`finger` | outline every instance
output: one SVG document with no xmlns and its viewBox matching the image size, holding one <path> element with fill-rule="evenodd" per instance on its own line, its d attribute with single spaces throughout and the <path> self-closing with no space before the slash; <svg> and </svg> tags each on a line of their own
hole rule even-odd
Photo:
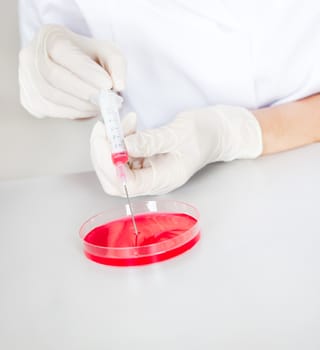
<svg viewBox="0 0 320 350">
<path fill-rule="evenodd" d="M 20 86 L 20 97 L 21 103 L 26 110 L 31 114 L 39 118 L 50 117 L 61 118 L 76 119 L 80 119 L 92 117 L 92 113 L 76 110 L 72 108 L 59 105 L 57 105 L 46 99 L 37 92 L 33 93 L 30 89 L 30 86 L 27 90 L 21 83 Z M 35 95 L 37 100 L 36 103 L 34 101 Z"/>
<path fill-rule="evenodd" d="M 154 178 L 152 188 L 152 193 L 157 195 L 161 194 L 165 194 L 181 186 L 187 181 L 189 177 L 185 171 L 185 167 L 181 163 L 176 155 L 172 153 L 168 153 L 166 154 L 159 154 L 148 159 L 149 162 L 154 174 Z"/>
<path fill-rule="evenodd" d="M 49 56 L 43 55 L 38 61 L 38 67 L 42 75 L 47 81 L 50 85 L 66 93 L 84 101 L 88 103 L 94 107 L 90 100 L 91 96 L 94 96 L 98 94 L 99 90 L 94 86 L 89 84 L 81 79 L 73 73 L 64 67 L 58 64 L 51 60 Z"/>
<path fill-rule="evenodd" d="M 38 99 L 41 95 L 46 100 L 48 100 L 50 105 L 55 105 L 63 107 L 67 107 L 67 109 L 76 111 L 76 114 L 70 116 L 68 112 L 68 117 L 79 117 L 79 115 L 94 116 L 97 114 L 97 109 L 90 103 L 75 97 L 51 85 L 44 77 L 39 69 L 39 60 L 34 60 L 34 53 L 27 49 L 25 49 L 20 52 L 19 58 L 20 62 L 19 69 L 19 80 L 21 85 L 27 90 L 28 90 L 27 95 L 31 97 L 36 105 L 38 104 Z M 62 115 L 58 116 L 62 118 Z"/>
<path fill-rule="evenodd" d="M 143 166 L 142 168 L 132 170 L 132 171 L 128 176 L 128 190 L 133 188 L 132 196 L 147 195 L 158 195 L 165 194 L 181 186 L 189 179 L 192 174 L 190 173 L 186 173 L 185 169 L 175 154 L 168 153 L 166 154 L 159 154 L 150 158 L 147 158 L 148 162 L 148 167 Z"/>
<path fill-rule="evenodd" d="M 176 148 L 178 144 L 178 142 L 176 134 L 171 126 L 167 126 L 159 128 L 140 132 L 130 135 L 125 138 L 125 141 L 129 155 L 136 158 L 143 157 L 150 157 L 157 154 L 167 153 L 170 152 Z"/>
<path fill-rule="evenodd" d="M 85 82 L 98 89 L 102 89 L 104 88 L 111 89 L 113 84 L 110 76 L 107 71 L 90 57 L 77 45 L 63 35 L 63 33 L 56 33 L 57 38 L 51 38 L 47 43 L 46 49 L 51 59 L 58 64 L 71 72 Z"/>
<path fill-rule="evenodd" d="M 183 185 L 191 175 L 186 174 L 184 167 L 178 162 L 175 155 L 169 153 L 167 154 L 160 154 L 147 159 L 150 166 L 137 169 L 133 169 L 127 174 L 128 184 L 128 190 L 131 196 L 152 195 L 156 195 L 165 194 Z"/>
<path fill-rule="evenodd" d="M 112 78 L 113 84 L 113 89 L 116 91 L 121 91 L 125 88 L 126 67 L 126 63 L 124 58 L 118 50 L 114 48 L 109 53 L 107 49 L 103 49 L 101 46 L 101 50 L 98 51 L 99 59 L 100 64 L 107 69 Z"/>
<path fill-rule="evenodd" d="M 136 113 L 132 112 L 130 112 L 124 117 L 123 118 L 121 121 L 123 132 L 124 135 L 127 136 L 135 133 L 136 131 L 137 120 Z"/>
<path fill-rule="evenodd" d="M 96 40 L 85 38 L 71 32 L 72 37 L 74 41 L 83 51 L 88 53 L 91 58 L 99 63 L 109 74 L 111 76 L 113 88 L 116 91 L 121 91 L 125 88 L 126 68 L 126 62 L 124 57 L 118 48 L 111 43 L 104 41 L 100 40 Z"/>
</svg>

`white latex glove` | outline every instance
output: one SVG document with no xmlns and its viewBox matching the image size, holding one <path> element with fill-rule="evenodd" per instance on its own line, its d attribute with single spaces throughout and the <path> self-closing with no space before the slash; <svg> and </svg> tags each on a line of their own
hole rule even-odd
<svg viewBox="0 0 320 350">
<path fill-rule="evenodd" d="M 164 194 L 177 188 L 187 182 L 190 177 L 207 164 L 219 161 L 231 161 L 235 159 L 248 159 L 258 157 L 262 152 L 262 137 L 260 125 L 251 112 L 243 107 L 217 106 L 180 113 L 171 124 L 158 128 L 135 133 L 135 115 L 128 115 L 124 121 L 124 131 L 126 135 L 125 141 L 131 161 L 131 167 L 127 166 L 128 182 L 128 188 L 132 196 L 145 195 Z M 123 196 L 123 191 L 121 185 L 116 177 L 115 169 L 111 161 L 110 147 L 105 135 L 104 125 L 98 121 L 93 130 L 91 137 L 91 154 L 94 167 L 105 192 L 109 194 Z"/>
<path fill-rule="evenodd" d="M 76 119 L 96 116 L 99 112 L 97 107 L 89 101 L 91 97 L 97 95 L 100 89 L 105 88 L 120 91 L 124 88 L 126 69 L 125 60 L 117 48 L 109 42 L 93 39 L 78 35 L 61 26 L 55 25 L 44 25 L 27 48 L 21 49 L 19 57 L 19 78 L 21 103 L 30 113 L 37 117 L 51 117 Z"/>
</svg>

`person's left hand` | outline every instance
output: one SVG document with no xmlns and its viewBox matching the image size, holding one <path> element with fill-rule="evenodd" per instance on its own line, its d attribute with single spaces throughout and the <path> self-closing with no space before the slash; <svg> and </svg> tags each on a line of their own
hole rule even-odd
<svg viewBox="0 0 320 350">
<path fill-rule="evenodd" d="M 163 194 L 175 189 L 187 182 L 196 172 L 209 163 L 220 161 L 230 161 L 236 159 L 255 158 L 262 154 L 262 138 L 260 125 L 253 114 L 245 108 L 220 105 L 181 113 L 169 124 L 159 128 L 136 132 L 136 119 L 135 114 L 129 114 L 123 121 L 123 129 L 125 137 L 125 141 L 130 159 L 127 168 L 128 189 L 131 196 Z M 99 121 L 93 129 L 91 137 L 91 153 L 93 165 L 105 192 L 112 195 L 124 196 L 122 185 L 116 176 L 115 168 L 111 160 L 111 150 L 106 135 L 104 125 Z"/>
</svg>

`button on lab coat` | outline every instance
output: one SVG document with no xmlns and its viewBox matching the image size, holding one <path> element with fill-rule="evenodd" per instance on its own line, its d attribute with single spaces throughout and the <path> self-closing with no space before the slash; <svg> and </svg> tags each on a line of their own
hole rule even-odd
<svg viewBox="0 0 320 350">
<path fill-rule="evenodd" d="M 237 105 L 249 108 L 256 108 L 278 104 L 299 99 L 320 91 L 320 0 L 314 0 L 270 0 L 266 1 L 246 0 L 102 0 L 20 0 L 20 24 L 22 45 L 27 45 L 42 24 L 50 23 L 61 24 L 80 34 L 102 39 L 111 40 L 121 49 L 128 62 L 127 87 L 123 94 L 126 102 L 126 109 L 137 111 L 141 127 L 155 127 L 168 123 L 179 111 L 219 104 Z"/>
</svg>

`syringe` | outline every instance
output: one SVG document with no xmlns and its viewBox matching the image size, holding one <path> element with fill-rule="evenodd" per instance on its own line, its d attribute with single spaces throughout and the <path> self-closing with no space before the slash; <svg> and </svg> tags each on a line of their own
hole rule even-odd
<svg viewBox="0 0 320 350">
<path fill-rule="evenodd" d="M 127 187 L 126 170 L 125 165 L 128 161 L 128 153 L 124 142 L 124 138 L 121 126 L 119 112 L 123 101 L 122 97 L 109 90 L 101 90 L 98 99 L 100 108 L 106 131 L 111 147 L 112 161 L 116 168 L 117 175 L 122 183 L 129 207 L 131 218 L 135 234 L 138 235 L 138 232 Z"/>
</svg>

